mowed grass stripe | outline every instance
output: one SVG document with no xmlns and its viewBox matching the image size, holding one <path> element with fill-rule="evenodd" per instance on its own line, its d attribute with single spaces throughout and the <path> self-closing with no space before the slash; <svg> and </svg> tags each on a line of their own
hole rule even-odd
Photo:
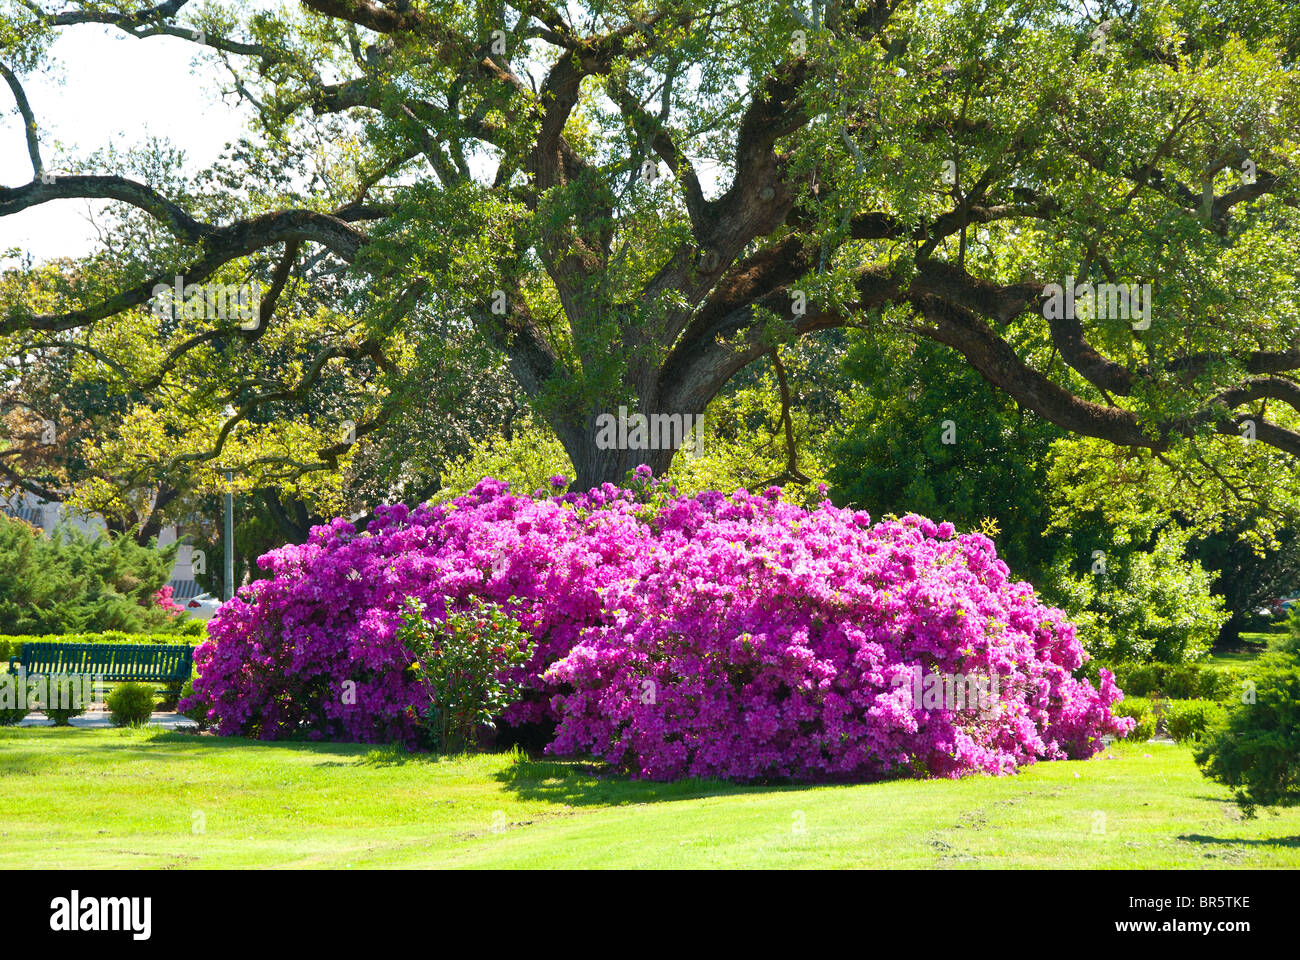
<svg viewBox="0 0 1300 960">
<path fill-rule="evenodd" d="M 642 784 L 579 762 L 531 761 L 519 755 L 493 754 L 441 758 L 357 745 L 259 742 L 146 731 L 0 728 L 0 867 L 166 868 L 587 867 L 815 867 L 1012 868 L 1300 867 L 1300 809 L 1242 820 L 1226 790 L 1201 778 L 1186 746 L 1117 744 L 1096 760 L 1037 764 L 1012 777 L 811 786 L 740 786 L 710 781 Z"/>
</svg>

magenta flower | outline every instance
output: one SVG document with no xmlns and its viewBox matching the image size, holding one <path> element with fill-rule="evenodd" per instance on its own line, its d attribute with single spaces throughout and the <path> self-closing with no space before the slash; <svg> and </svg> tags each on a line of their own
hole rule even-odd
<svg viewBox="0 0 1300 960">
<path fill-rule="evenodd" d="M 584 493 L 519 498 L 501 481 L 485 479 L 466 495 L 442 506 L 383 506 L 363 533 L 342 519 L 314 529 L 307 543 L 273 550 L 258 561 L 270 574 L 221 607 L 196 655 L 195 701 L 205 702 L 219 733 L 275 739 L 300 734 L 331 740 L 414 743 L 413 710 L 423 698 L 395 637 L 405 596 L 417 597 L 433 611 L 475 595 L 508 606 L 537 642 L 532 659 L 517 675 L 525 693 L 503 719 L 553 724 L 552 754 L 594 756 L 641 778 L 713 776 L 733 779 L 862 780 L 901 775 L 1005 774 L 1035 760 L 1089 757 L 1135 724 L 1109 710 L 1121 696 L 1109 671 L 1100 671 L 1099 689 L 1074 676 L 1087 657 L 1062 611 L 1042 606 L 1029 584 L 1011 581 L 990 540 L 914 515 L 874 524 L 866 513 L 823 504 L 809 510 L 784 502 L 778 489 L 681 497 L 665 488 L 650 505 L 638 493 L 607 484 Z M 913 678 L 923 672 L 994 677 L 996 694 L 981 709 L 928 707 L 913 696 Z M 648 466 L 634 474 L 649 483 Z"/>
</svg>

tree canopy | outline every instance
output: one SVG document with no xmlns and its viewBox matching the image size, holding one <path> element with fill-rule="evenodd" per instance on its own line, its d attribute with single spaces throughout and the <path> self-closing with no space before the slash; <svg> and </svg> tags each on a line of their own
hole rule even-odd
<svg viewBox="0 0 1300 960">
<path fill-rule="evenodd" d="M 182 473 L 201 463 L 311 490 L 313 472 L 349 463 L 361 445 L 410 428 L 446 371 L 451 394 L 432 405 L 441 416 L 522 393 L 563 444 L 582 484 L 618 479 L 643 460 L 662 472 L 674 450 L 604 449 L 595 442 L 599 418 L 623 405 L 646 414 L 698 415 L 735 375 L 783 344 L 839 327 L 862 327 L 880 342 L 925 340 L 952 352 L 1026 410 L 1082 439 L 1080 465 L 1118 449 L 1172 478 L 1191 477 L 1203 497 L 1266 502 L 1293 484 L 1300 439 L 1296 287 L 1300 10 L 1286 0 L 1166 0 L 1084 3 L 1071 0 L 726 0 L 454 2 L 315 0 L 251 10 L 240 4 L 16 1 L 0 18 L 0 68 L 24 122 L 32 180 L 0 188 L 0 217 L 72 197 L 111 201 L 110 242 L 87 257 L 7 271 L 0 289 L 0 330 L 9 357 L 73 356 L 74 376 L 105 381 L 124 409 L 94 455 Z M 22 78 L 46 67 L 56 35 L 92 22 L 141 38 L 185 38 L 203 55 L 194 69 L 253 108 L 256 129 L 198 182 L 187 182 L 167 149 L 51 160 Z M 252 319 L 159 304 L 159 287 L 251 282 L 263 284 Z M 484 381 L 493 355 L 503 358 L 513 383 Z M 5 468 L 20 475 L 32 461 L 14 453 Z"/>
</svg>

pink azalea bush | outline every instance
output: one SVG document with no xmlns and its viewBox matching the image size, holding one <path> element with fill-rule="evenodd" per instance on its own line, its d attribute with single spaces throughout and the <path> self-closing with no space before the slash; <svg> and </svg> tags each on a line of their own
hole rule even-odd
<svg viewBox="0 0 1300 960">
<path fill-rule="evenodd" d="M 811 511 L 782 501 L 778 490 L 678 497 L 642 470 L 634 491 L 607 484 L 584 494 L 516 496 L 502 482 L 486 479 L 465 496 L 439 506 L 381 508 L 364 533 L 342 519 L 315 529 L 307 543 L 271 551 L 258 562 L 272 574 L 220 608 L 198 653 L 194 697 L 221 734 L 414 743 L 413 714 L 423 695 L 397 638 L 405 596 L 417 597 L 435 611 L 476 596 L 505 605 L 536 640 L 533 657 L 518 677 L 526 693 L 504 719 L 555 723 L 550 753 L 594 756 L 642 777 L 870 779 L 894 775 L 958 776 L 973 772 L 1006 773 L 1034 760 L 1087 757 L 1099 749 L 1104 735 L 1122 736 L 1134 722 L 1109 710 L 1120 695 L 1108 671 L 1100 671 L 1099 690 L 1074 675 L 1087 656 L 1061 611 L 1042 606 L 1027 583 L 1011 582 L 989 539 L 915 516 L 873 524 L 865 513 L 823 504 Z M 913 698 L 916 672 L 993 676 L 997 693 L 986 709 L 924 707 Z"/>
</svg>

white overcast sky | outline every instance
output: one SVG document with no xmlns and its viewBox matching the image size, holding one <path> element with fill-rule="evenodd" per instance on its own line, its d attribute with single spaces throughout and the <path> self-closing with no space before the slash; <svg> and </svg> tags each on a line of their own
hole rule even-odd
<svg viewBox="0 0 1300 960">
<path fill-rule="evenodd" d="M 23 84 L 40 128 L 43 156 L 47 168 L 57 173 L 62 156 L 82 157 L 109 145 L 124 150 L 143 143 L 150 137 L 166 138 L 186 152 L 189 170 L 197 170 L 216 160 L 226 143 L 240 136 L 246 119 L 233 102 L 222 102 L 216 78 L 199 79 L 190 72 L 196 46 L 174 37 L 131 38 L 119 31 L 92 24 L 64 28 L 50 51 L 58 71 L 23 76 Z M 58 200 L 0 219 L 0 253 L 15 247 L 39 259 L 88 253 L 97 238 L 87 218 L 87 200 Z M 0 183 L 10 187 L 31 181 L 32 174 L 21 122 L 8 86 L 0 81 Z"/>
</svg>

